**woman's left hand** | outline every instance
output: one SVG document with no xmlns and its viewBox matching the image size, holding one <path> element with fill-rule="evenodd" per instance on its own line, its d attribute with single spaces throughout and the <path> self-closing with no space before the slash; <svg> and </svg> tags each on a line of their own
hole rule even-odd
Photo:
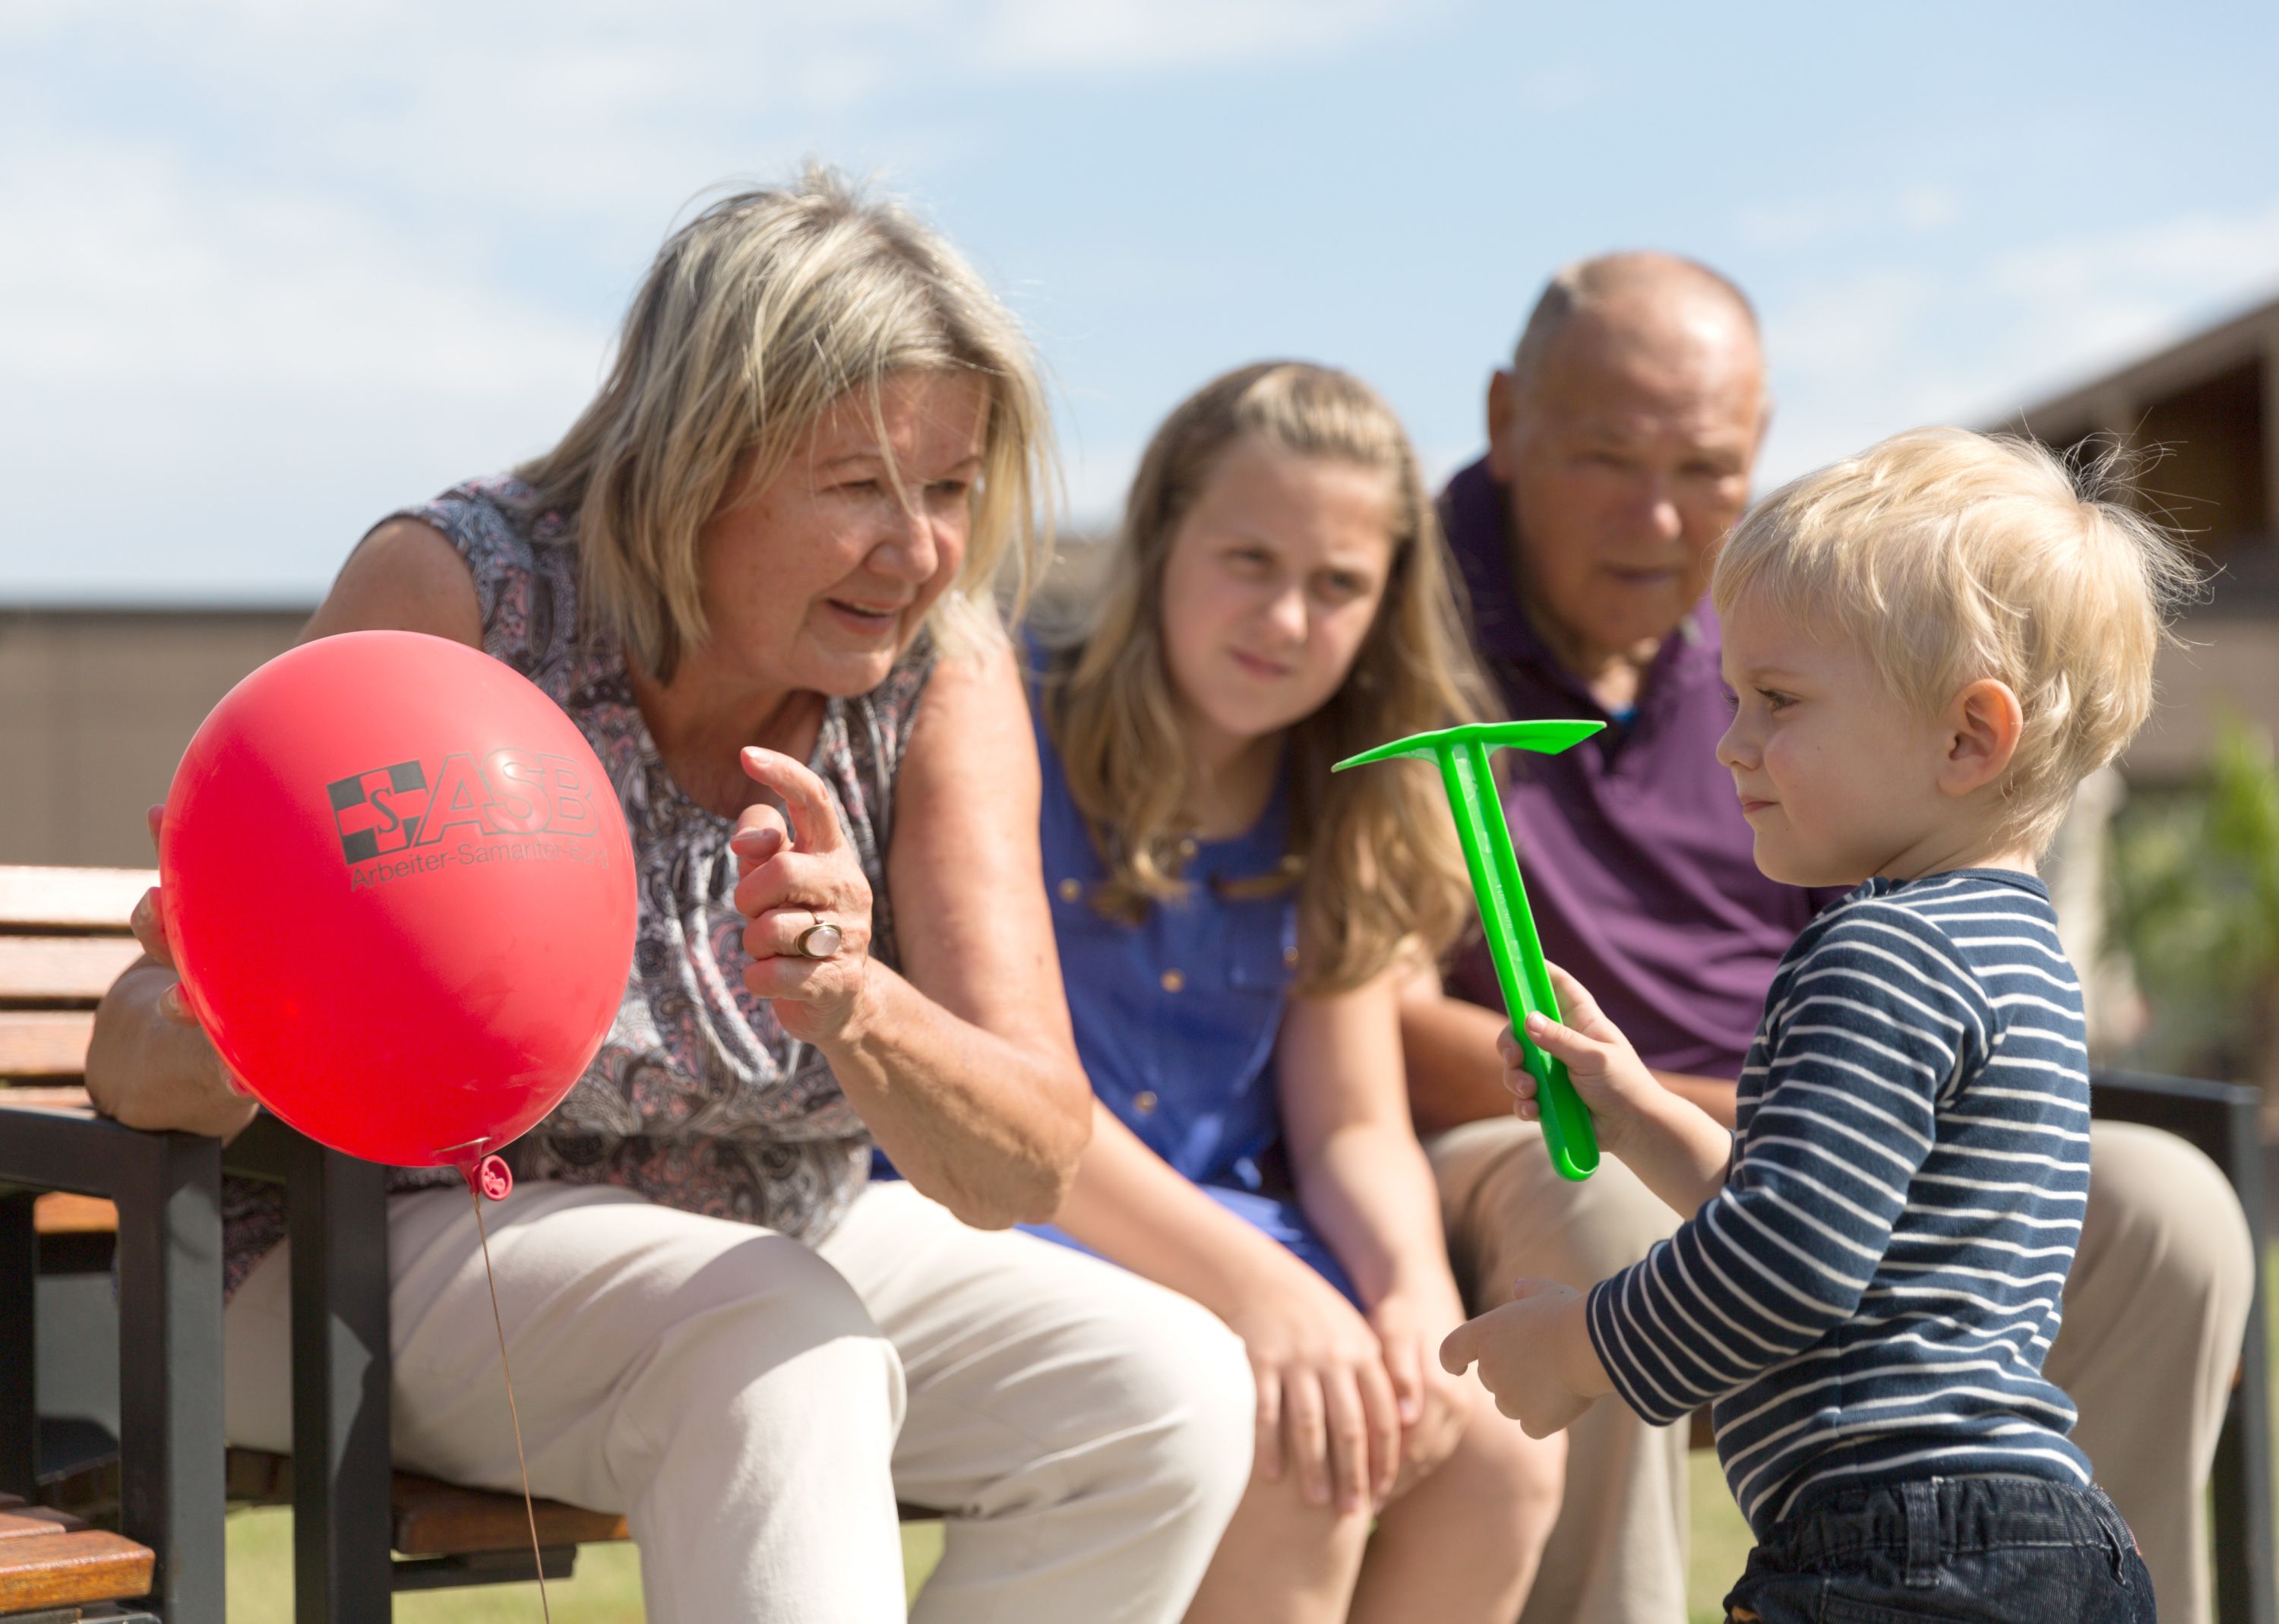
<svg viewBox="0 0 2279 1624">
<path fill-rule="evenodd" d="M 742 940 L 752 960 L 742 977 L 754 996 L 771 1000 L 782 1030 L 801 1041 L 819 1044 L 849 1037 L 863 1014 L 871 931 L 872 893 L 825 785 L 806 765 L 777 752 L 747 747 L 739 758 L 747 775 L 780 796 L 790 810 L 790 825 L 772 804 L 748 806 L 740 816 L 730 842 L 740 869 L 733 905 L 748 922 Z M 818 924 L 835 928 L 839 940 L 828 956 L 812 957 L 801 950 L 801 938 Z"/>
<path fill-rule="evenodd" d="M 1402 1424 L 1401 1460 L 1392 1494 L 1395 1498 L 1446 1459 L 1455 1450 L 1471 1413 L 1462 1381 L 1443 1371 L 1436 1352 L 1442 1337 L 1462 1320 L 1459 1306 L 1452 1301 L 1438 1309 L 1396 1291 L 1380 1301 L 1368 1316 L 1383 1345 L 1385 1366 L 1395 1391 Z"/>
</svg>

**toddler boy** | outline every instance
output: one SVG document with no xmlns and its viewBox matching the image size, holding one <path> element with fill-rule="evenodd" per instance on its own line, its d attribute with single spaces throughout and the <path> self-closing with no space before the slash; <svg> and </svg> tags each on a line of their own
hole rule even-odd
<svg viewBox="0 0 2279 1624">
<path fill-rule="evenodd" d="M 1766 875 L 1800 886 L 1858 885 L 1801 933 L 1776 973 L 1739 1087 L 1734 1133 L 1658 1084 L 1580 984 L 1554 970 L 1565 1022 L 1530 1021 L 1529 1039 L 1567 1062 L 1601 1141 L 1689 1221 L 1642 1261 L 1582 1295 L 1548 1282 L 1519 1282 L 1513 1302 L 1459 1327 L 1441 1350 L 1453 1372 L 1475 1362 L 1504 1412 L 1543 1436 L 1611 1390 L 1657 1424 L 1711 1401 L 1721 1465 L 1759 1543 L 1725 1605 L 1735 1620 L 1925 1617 L 1994 1620 L 2152 1620 L 2151 1583 L 2129 1532 L 2068 1436 L 2075 1409 L 2042 1375 L 2087 1194 L 2089 1096 L 2080 992 L 2035 865 L 2082 778 L 2115 756 L 2145 717 L 2164 613 L 2188 577 L 2155 528 L 2124 506 L 2082 497 L 2065 467 L 2037 447 L 1947 429 L 1907 433 L 1783 488 L 1746 517 L 1720 555 L 1712 586 L 1736 717 L 1720 746 Z M 1506 1034 L 1506 1078 L 1523 1118 L 1535 1116 L 1534 1088 Z"/>
</svg>

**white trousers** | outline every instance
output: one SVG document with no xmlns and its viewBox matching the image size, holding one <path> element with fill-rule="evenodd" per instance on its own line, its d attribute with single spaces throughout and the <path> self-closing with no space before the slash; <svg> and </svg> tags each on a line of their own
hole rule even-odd
<svg viewBox="0 0 2279 1624">
<path fill-rule="evenodd" d="M 1249 1476 L 1255 1396 L 1244 1349 L 1218 1320 L 1188 1300 L 1118 1268 L 1020 1233 L 976 1231 L 903 1183 L 870 1187 L 819 1249 L 761 1229 L 661 1207 L 624 1191 L 532 1183 L 485 1211 L 532 1485 L 537 1495 L 626 1516 L 639 1547 L 650 1624 L 725 1618 L 871 1624 L 905 1617 L 896 1498 L 946 1513 L 946 1552 L 910 1616 L 931 1624 L 1169 1620 L 1183 1613 Z M 520 1488 L 490 1304 L 469 1197 L 456 1188 L 396 1197 L 390 1204 L 394 1455 L 400 1465 L 457 1482 L 513 1492 Z M 281 1247 L 247 1279 L 226 1313 L 226 1421 L 233 1442 L 279 1451 L 290 1446 L 288 1261 Z"/>
</svg>

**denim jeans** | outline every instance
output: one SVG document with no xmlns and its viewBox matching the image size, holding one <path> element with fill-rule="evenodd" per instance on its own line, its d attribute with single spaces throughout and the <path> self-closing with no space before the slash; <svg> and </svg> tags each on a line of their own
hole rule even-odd
<svg viewBox="0 0 2279 1624">
<path fill-rule="evenodd" d="M 1907 1624 L 1922 1620 L 2004 1624 L 2150 1624 L 2156 1617 L 2151 1582 L 2126 1524 L 2102 1491 L 2028 1477 L 1987 1475 L 1814 1490 L 1751 1553 L 1744 1574 L 1724 1600 L 1729 1620 L 1769 1624 Z"/>
</svg>

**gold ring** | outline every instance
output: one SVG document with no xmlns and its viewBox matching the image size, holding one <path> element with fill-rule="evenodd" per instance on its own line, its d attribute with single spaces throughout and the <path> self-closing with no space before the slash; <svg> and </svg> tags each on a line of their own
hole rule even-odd
<svg viewBox="0 0 2279 1624">
<path fill-rule="evenodd" d="M 827 959 L 838 954 L 842 943 L 842 933 L 836 925 L 818 919 L 797 935 L 794 944 L 795 951 L 801 955 L 812 959 Z"/>
</svg>

